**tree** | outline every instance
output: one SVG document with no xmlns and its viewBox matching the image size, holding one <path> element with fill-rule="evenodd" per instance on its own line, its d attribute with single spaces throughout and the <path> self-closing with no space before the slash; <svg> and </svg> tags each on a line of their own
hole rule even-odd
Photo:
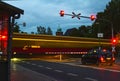
<svg viewBox="0 0 120 81">
<path fill-rule="evenodd" d="M 82 37 L 86 36 L 87 32 L 88 32 L 86 26 L 85 25 L 81 25 L 83 26 L 79 27 L 79 29 L 78 29 L 80 37 Z"/>
<path fill-rule="evenodd" d="M 64 35 L 67 36 L 81 37 L 93 37 L 92 33 L 93 31 L 93 30 L 92 26 L 87 26 L 83 25 L 78 28 L 79 29 L 75 28 L 67 29 Z"/>
<path fill-rule="evenodd" d="M 49 27 L 48 26 L 46 34 L 48 35 L 52 35 L 53 34 L 51 28 Z"/>
<path fill-rule="evenodd" d="M 31 34 L 34 34 L 34 32 L 31 32 Z"/>
<path fill-rule="evenodd" d="M 19 33 L 20 31 L 19 25 L 15 25 L 13 28 L 13 32 Z"/>
<path fill-rule="evenodd" d="M 25 34 L 29 34 L 27 32 L 21 31 L 21 33 Z"/>
<path fill-rule="evenodd" d="M 41 26 L 38 26 L 37 29 L 37 33 L 40 34 L 46 34 L 46 28 Z"/>
<path fill-rule="evenodd" d="M 119 22 L 120 20 L 120 0 L 111 0 L 111 2 L 109 2 L 106 6 L 106 10 L 105 8 L 104 12 L 100 12 L 97 14 L 97 18 L 95 22 L 95 23 L 93 23 L 92 27 L 93 25 L 93 32 L 94 36 L 97 32 L 95 32 L 99 30 L 99 26 L 100 28 L 102 33 L 104 33 L 104 38 L 111 38 L 111 32 L 112 34 L 111 29 L 113 26 L 114 32 L 114 37 L 116 33 L 117 34 L 119 31 L 120 33 L 120 26 L 119 28 L 120 24 Z M 99 22 L 99 25 L 96 25 L 96 21 L 97 22 Z"/>
<path fill-rule="evenodd" d="M 77 28 L 70 28 L 72 29 L 67 29 L 64 35 L 65 36 L 70 36 L 79 37 L 79 33 Z"/>
<path fill-rule="evenodd" d="M 120 26 L 119 28 L 120 24 L 119 22 L 120 20 L 120 0 L 110 0 L 112 1 L 108 3 L 110 4 L 106 5 L 106 10 L 105 8 L 104 14 L 106 14 L 106 18 L 112 22 L 113 24 L 114 30 L 114 34 L 118 34 L 116 33 L 120 32 Z"/>
</svg>

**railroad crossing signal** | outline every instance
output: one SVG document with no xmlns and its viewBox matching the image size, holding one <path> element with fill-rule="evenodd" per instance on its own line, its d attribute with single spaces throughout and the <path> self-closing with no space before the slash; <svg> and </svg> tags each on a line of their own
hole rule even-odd
<svg viewBox="0 0 120 81">
<path fill-rule="evenodd" d="M 73 11 L 72 14 L 72 18 L 78 17 L 76 18 L 80 19 L 80 17 L 81 13 L 77 14 L 76 15 Z"/>
<path fill-rule="evenodd" d="M 80 17 L 85 18 L 91 19 L 91 21 L 95 20 L 96 19 L 95 15 L 91 15 L 90 17 L 86 16 L 81 16 L 81 13 L 77 14 L 76 15 L 73 11 L 72 14 L 65 14 L 64 10 L 61 10 L 59 14 L 60 14 L 61 18 L 62 17 L 65 15 L 72 16 L 72 18 L 76 18 L 75 17 L 79 19 L 80 21 Z"/>
</svg>

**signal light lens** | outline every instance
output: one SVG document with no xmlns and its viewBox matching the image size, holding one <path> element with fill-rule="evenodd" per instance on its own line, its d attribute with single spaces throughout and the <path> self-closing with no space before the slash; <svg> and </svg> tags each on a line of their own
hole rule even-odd
<svg viewBox="0 0 120 81">
<path fill-rule="evenodd" d="M 91 21 L 95 20 L 96 19 L 95 15 L 91 15 L 90 17 Z"/>
<path fill-rule="evenodd" d="M 106 52 L 108 50 L 104 49 L 103 48 L 103 52 Z"/>
<path fill-rule="evenodd" d="M 65 13 L 64 14 L 64 10 L 61 10 L 60 12 L 60 16 L 63 17 Z"/>
<path fill-rule="evenodd" d="M 112 60 L 115 61 L 115 57 L 113 57 Z"/>
<path fill-rule="evenodd" d="M 100 57 L 101 62 L 104 62 L 104 58 L 102 57 Z"/>
<path fill-rule="evenodd" d="M 113 41 L 114 42 L 116 42 L 115 38 Z"/>
<path fill-rule="evenodd" d="M 3 35 L 0 35 L 0 40 L 7 40 L 7 36 Z"/>
<path fill-rule="evenodd" d="M 113 38 L 112 40 L 112 44 L 115 45 L 116 45 L 118 41 L 117 38 Z"/>
<path fill-rule="evenodd" d="M 2 36 L 2 39 L 6 39 L 6 36 Z"/>
</svg>

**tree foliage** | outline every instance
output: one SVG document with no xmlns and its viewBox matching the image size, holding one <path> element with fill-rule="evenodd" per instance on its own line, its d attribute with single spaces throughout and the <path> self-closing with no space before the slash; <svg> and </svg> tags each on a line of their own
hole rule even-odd
<svg viewBox="0 0 120 81">
<path fill-rule="evenodd" d="M 66 36 L 70 36 L 81 37 L 91 37 L 92 35 L 92 29 L 91 31 L 92 27 L 91 26 L 87 26 L 83 25 L 81 27 L 77 28 L 72 28 L 67 30 L 64 35 Z"/>
<path fill-rule="evenodd" d="M 46 28 L 41 26 L 38 26 L 37 29 L 37 33 L 40 34 L 46 34 Z"/>
<path fill-rule="evenodd" d="M 120 33 L 120 0 L 111 0 L 106 6 L 106 7 L 103 12 L 98 12 L 97 14 L 97 18 L 93 24 L 91 25 L 93 26 L 84 26 L 84 25 L 78 28 L 79 29 L 74 29 L 73 31 L 69 32 L 69 35 L 72 36 L 86 37 L 90 37 L 97 38 L 97 34 L 99 33 L 103 33 L 103 38 L 111 38 L 112 36 L 112 29 L 113 27 L 113 31 L 114 37 L 119 31 Z M 68 32 L 68 31 L 69 30 L 65 31 Z"/>
<path fill-rule="evenodd" d="M 20 32 L 20 28 L 19 25 L 15 25 L 13 28 L 13 32 L 18 33 Z"/>
<path fill-rule="evenodd" d="M 93 25 L 94 31 L 95 33 L 94 34 L 98 33 L 95 31 L 101 30 L 102 33 L 104 33 L 104 38 L 111 38 L 112 31 L 112 27 L 114 31 L 114 37 L 119 31 L 120 33 L 120 21 L 119 23 L 120 19 L 120 0 L 111 0 L 111 2 L 109 2 L 106 6 L 106 10 L 105 8 L 104 12 L 100 12 L 97 14 L 97 18 L 94 24 Z M 98 21 L 99 25 L 95 23 L 97 23 Z"/>
<path fill-rule="evenodd" d="M 46 30 L 46 28 L 41 26 L 37 26 L 37 34 L 41 34 L 48 35 L 52 35 L 52 31 L 50 27 L 49 26 Z"/>
<path fill-rule="evenodd" d="M 52 35 L 53 34 L 51 28 L 49 27 L 48 26 L 46 34 L 48 35 Z"/>
</svg>

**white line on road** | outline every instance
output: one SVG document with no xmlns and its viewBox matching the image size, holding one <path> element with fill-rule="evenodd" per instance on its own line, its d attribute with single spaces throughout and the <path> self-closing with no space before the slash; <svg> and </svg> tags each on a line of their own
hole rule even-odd
<svg viewBox="0 0 120 81">
<path fill-rule="evenodd" d="M 114 70 L 110 69 L 98 68 L 101 70 L 105 70 L 113 72 L 120 72 L 119 70 Z"/>
<path fill-rule="evenodd" d="M 48 67 L 44 67 L 47 69 L 51 69 L 53 68 Z"/>
<path fill-rule="evenodd" d="M 98 80 L 88 77 L 84 78 L 84 79 L 92 81 L 98 81 Z"/>
<path fill-rule="evenodd" d="M 33 63 L 32 63 L 32 65 L 37 65 Z"/>
<path fill-rule="evenodd" d="M 24 62 L 26 61 L 22 61 L 20 62 Z"/>
<path fill-rule="evenodd" d="M 120 72 L 119 70 L 115 70 L 102 68 L 98 67 L 86 66 L 94 69 L 103 70 L 114 72 Z"/>
<path fill-rule="evenodd" d="M 42 65 L 38 65 L 38 67 L 44 67 Z"/>
<path fill-rule="evenodd" d="M 115 70 L 102 68 L 98 67 L 89 66 L 83 65 L 79 65 L 68 63 L 64 63 L 69 65 L 76 66 L 85 67 L 94 69 L 103 70 L 114 72 L 120 72 L 119 70 Z"/>
<path fill-rule="evenodd" d="M 69 73 L 67 73 L 67 75 L 75 76 L 79 76 L 77 74 Z"/>
<path fill-rule="evenodd" d="M 64 72 L 60 70 L 55 70 L 53 71 L 60 72 Z"/>
<path fill-rule="evenodd" d="M 30 64 L 30 62 L 25 62 L 28 64 Z"/>
<path fill-rule="evenodd" d="M 16 66 L 19 70 L 18 73 L 20 70 L 20 74 L 25 71 L 26 73 L 26 75 L 22 75 L 19 77 L 23 76 L 21 77 L 26 77 L 30 80 L 28 81 L 32 81 L 30 79 L 34 80 L 33 79 L 35 80 L 33 81 L 42 81 L 40 80 L 45 81 L 59 81 L 51 77 L 36 71 L 34 71 L 30 69 L 29 69 L 17 64 L 15 64 Z M 26 79 L 21 79 L 24 81 L 26 81 Z M 16 75 L 15 76 L 19 75 L 19 73 Z M 15 81 L 17 81 L 16 79 Z M 13 68 L 13 65 L 12 66 Z M 13 74 L 14 76 L 14 73 Z M 33 76 L 35 77 L 32 77 Z M 13 76 L 13 78 L 14 78 L 14 77 Z M 18 81 L 19 81 L 19 80 L 18 79 Z"/>
</svg>

